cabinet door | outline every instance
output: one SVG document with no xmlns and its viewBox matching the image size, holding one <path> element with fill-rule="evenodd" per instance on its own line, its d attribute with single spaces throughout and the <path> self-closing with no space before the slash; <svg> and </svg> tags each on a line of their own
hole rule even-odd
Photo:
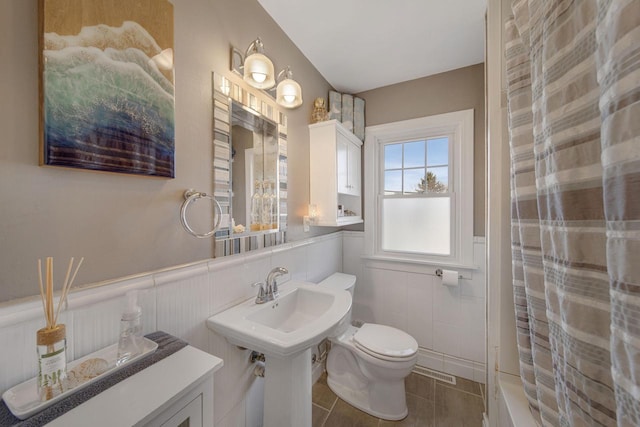
<svg viewBox="0 0 640 427">
<path fill-rule="evenodd" d="M 343 136 L 338 133 L 336 141 L 337 181 L 337 193 L 350 194 L 349 181 L 349 146 L 351 145 Z"/>
<path fill-rule="evenodd" d="M 202 395 L 198 395 L 197 397 L 163 423 L 162 423 L 161 427 L 203 427 L 202 410 L 203 406 Z"/>
<path fill-rule="evenodd" d="M 337 179 L 337 186 L 338 193 L 357 196 L 361 195 L 361 149 L 338 132 L 336 141 Z"/>
<path fill-rule="evenodd" d="M 348 143 L 348 180 L 347 184 L 348 190 L 347 194 L 358 196 L 361 194 L 361 148 L 351 143 Z"/>
</svg>

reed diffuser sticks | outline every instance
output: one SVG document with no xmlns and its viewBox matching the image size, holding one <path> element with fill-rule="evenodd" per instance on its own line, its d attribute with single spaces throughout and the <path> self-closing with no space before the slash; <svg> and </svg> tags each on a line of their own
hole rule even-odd
<svg viewBox="0 0 640 427">
<path fill-rule="evenodd" d="M 73 256 L 70 260 L 60 297 L 58 303 L 57 309 L 54 308 L 53 287 L 53 257 L 46 257 L 46 269 L 45 274 L 47 286 L 43 285 L 42 262 L 39 258 L 38 263 L 39 287 L 46 323 L 46 328 L 51 329 L 55 327 L 61 307 L 64 302 L 73 283 L 84 258 L 81 258 L 77 265 L 71 280 L 69 280 L 70 275 L 74 262 Z"/>
</svg>

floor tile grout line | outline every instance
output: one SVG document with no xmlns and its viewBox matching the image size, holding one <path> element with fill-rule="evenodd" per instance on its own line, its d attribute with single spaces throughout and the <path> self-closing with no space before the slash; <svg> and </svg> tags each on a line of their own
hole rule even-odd
<svg viewBox="0 0 640 427">
<path fill-rule="evenodd" d="M 339 399 L 337 396 L 336 397 L 332 405 L 331 404 L 331 408 L 328 412 L 327 416 L 322 424 L 322 426 L 320 427 L 325 427 L 326 423 L 330 417 Z"/>
<path fill-rule="evenodd" d="M 432 426 L 436 426 L 436 386 L 438 382 L 439 381 L 435 380 L 433 382 L 433 388 L 432 393 L 433 397 L 432 416 Z"/>
<path fill-rule="evenodd" d="M 452 390 L 455 390 L 463 393 L 482 398 L 481 394 L 478 394 L 450 386 L 445 383 L 439 382 L 438 384 L 442 385 L 442 386 Z M 434 392 L 435 394 L 435 389 Z"/>
<path fill-rule="evenodd" d="M 312 402 L 312 406 L 316 406 L 316 407 L 328 412 L 329 412 L 329 410 L 314 402 Z"/>
<path fill-rule="evenodd" d="M 332 405 L 330 411 L 329 409 L 329 413 L 331 413 L 335 407 L 339 399 L 339 397 L 335 397 L 337 398 L 335 399 L 333 404 Z"/>
<path fill-rule="evenodd" d="M 409 395 L 418 398 L 422 400 L 424 400 L 428 402 L 434 402 L 434 399 L 430 399 L 428 398 L 415 393 L 407 392 L 404 393 L 407 395 Z"/>
<path fill-rule="evenodd" d="M 329 418 L 331 414 L 331 411 L 326 409 L 327 408 L 322 408 L 321 406 L 317 405 L 315 405 L 320 407 L 324 410 L 327 411 L 327 414 L 320 427 L 325 427 L 326 423 Z"/>
</svg>

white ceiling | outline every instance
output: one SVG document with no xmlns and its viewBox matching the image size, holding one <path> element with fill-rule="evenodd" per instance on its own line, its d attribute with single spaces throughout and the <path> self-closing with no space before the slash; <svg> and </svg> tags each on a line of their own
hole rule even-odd
<svg viewBox="0 0 640 427">
<path fill-rule="evenodd" d="M 337 91 L 348 93 L 356 93 L 484 62 L 484 17 L 487 0 L 258 0 L 262 6 L 323 76 Z"/>
</svg>

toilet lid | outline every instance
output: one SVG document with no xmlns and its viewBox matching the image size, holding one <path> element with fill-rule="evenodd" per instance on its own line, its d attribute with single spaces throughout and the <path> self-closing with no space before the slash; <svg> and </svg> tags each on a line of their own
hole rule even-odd
<svg viewBox="0 0 640 427">
<path fill-rule="evenodd" d="M 418 349 L 418 343 L 412 336 L 398 329 L 383 325 L 365 323 L 353 336 L 353 340 L 357 347 L 375 357 L 380 357 L 384 359 L 406 359 L 415 355 Z"/>
</svg>

